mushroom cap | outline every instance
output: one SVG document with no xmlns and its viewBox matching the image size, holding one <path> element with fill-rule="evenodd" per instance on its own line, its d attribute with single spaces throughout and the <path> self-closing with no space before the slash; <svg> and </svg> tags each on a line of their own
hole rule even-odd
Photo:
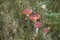
<svg viewBox="0 0 60 40">
<path fill-rule="evenodd" d="M 48 32 L 48 28 L 43 28 L 43 32 L 46 33 Z"/>
<path fill-rule="evenodd" d="M 42 23 L 40 22 L 35 22 L 34 24 L 34 28 L 41 28 L 42 27 Z"/>
<path fill-rule="evenodd" d="M 32 9 L 24 9 L 23 12 L 23 14 L 26 14 L 24 15 L 28 14 L 32 14 Z"/>
<path fill-rule="evenodd" d="M 35 14 L 30 16 L 29 15 L 29 19 L 32 21 L 40 19 L 41 16 L 39 14 Z"/>
</svg>

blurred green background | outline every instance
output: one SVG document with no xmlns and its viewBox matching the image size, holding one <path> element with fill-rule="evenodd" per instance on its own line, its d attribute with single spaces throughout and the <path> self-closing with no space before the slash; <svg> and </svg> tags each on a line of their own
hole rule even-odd
<svg viewBox="0 0 60 40">
<path fill-rule="evenodd" d="M 0 40 L 45 40 L 43 36 L 43 33 L 42 28 L 46 28 L 45 27 L 49 28 L 49 31 L 46 36 L 47 36 L 46 39 L 47 40 L 60 40 L 60 0 L 0 0 Z M 26 16 L 22 14 L 22 12 L 26 7 L 27 9 L 27 7 L 32 9 L 34 14 L 35 12 L 36 14 L 36 12 L 40 14 L 41 14 L 41 20 L 37 20 L 40 21 L 43 23 L 43 27 L 40 29 L 39 30 L 38 35 L 37 36 L 34 36 L 34 33 L 36 35 L 35 32 L 35 28 L 33 28 L 34 24 L 33 26 L 33 22 L 28 19 L 26 21 Z M 46 7 L 47 8 L 43 8 L 40 6 L 45 5 Z"/>
</svg>

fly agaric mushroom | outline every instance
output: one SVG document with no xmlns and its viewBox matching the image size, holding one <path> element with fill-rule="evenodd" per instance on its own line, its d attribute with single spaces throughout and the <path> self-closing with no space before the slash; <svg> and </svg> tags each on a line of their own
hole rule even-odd
<svg viewBox="0 0 60 40">
<path fill-rule="evenodd" d="M 34 28 L 36 28 L 36 35 L 38 32 L 39 28 L 43 27 L 42 26 L 42 23 L 40 22 L 35 22 L 34 24 Z"/>
<path fill-rule="evenodd" d="M 30 16 L 29 15 L 29 19 L 32 21 L 40 19 L 41 16 L 39 14 L 35 14 Z"/>
<path fill-rule="evenodd" d="M 48 33 L 49 28 L 48 30 L 48 28 L 43 28 L 43 32 L 46 33 Z"/>
<path fill-rule="evenodd" d="M 42 27 L 42 23 L 40 22 L 35 22 L 34 24 L 34 28 L 41 28 Z"/>
<path fill-rule="evenodd" d="M 29 8 L 25 9 L 24 8 L 23 13 L 24 15 L 29 16 L 29 14 L 32 14 L 32 9 L 27 9 Z"/>
</svg>

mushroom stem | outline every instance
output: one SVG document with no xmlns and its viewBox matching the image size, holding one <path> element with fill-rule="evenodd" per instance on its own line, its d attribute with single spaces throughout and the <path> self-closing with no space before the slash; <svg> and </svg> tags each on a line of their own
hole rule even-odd
<svg viewBox="0 0 60 40">
<path fill-rule="evenodd" d="M 36 20 L 34 20 L 34 23 L 38 21 Z"/>
<path fill-rule="evenodd" d="M 43 33 L 43 40 L 47 40 L 46 33 Z"/>
<path fill-rule="evenodd" d="M 36 34 L 38 34 L 38 32 L 39 28 L 36 28 Z"/>
<path fill-rule="evenodd" d="M 25 15 L 28 17 L 29 17 L 29 14 Z"/>
</svg>

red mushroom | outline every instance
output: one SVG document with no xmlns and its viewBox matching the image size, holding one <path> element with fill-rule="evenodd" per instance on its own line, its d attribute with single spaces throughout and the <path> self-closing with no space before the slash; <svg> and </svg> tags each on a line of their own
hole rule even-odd
<svg viewBox="0 0 60 40">
<path fill-rule="evenodd" d="M 24 9 L 23 12 L 23 14 L 27 15 L 28 14 L 32 14 L 32 9 Z"/>
<path fill-rule="evenodd" d="M 29 19 L 32 21 L 40 19 L 41 16 L 39 14 L 35 14 L 30 16 L 29 15 Z"/>
<path fill-rule="evenodd" d="M 34 24 L 34 28 L 41 28 L 42 27 L 42 23 L 40 22 L 35 22 Z"/>
<path fill-rule="evenodd" d="M 46 33 L 48 33 L 49 28 L 48 30 L 48 28 L 43 28 L 43 32 Z"/>
</svg>

